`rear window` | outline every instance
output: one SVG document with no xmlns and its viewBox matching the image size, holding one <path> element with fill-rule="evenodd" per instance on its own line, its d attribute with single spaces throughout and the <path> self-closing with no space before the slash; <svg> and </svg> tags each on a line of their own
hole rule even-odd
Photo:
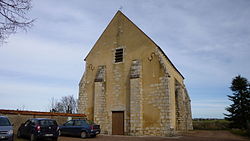
<svg viewBox="0 0 250 141">
<path fill-rule="evenodd" d="M 39 123 L 39 125 L 44 126 L 48 126 L 57 125 L 56 121 L 52 120 L 40 120 Z"/>
<path fill-rule="evenodd" d="M 82 126 L 86 125 L 86 122 L 83 120 L 75 120 L 75 126 Z"/>
<path fill-rule="evenodd" d="M 85 120 L 87 123 L 91 125 L 95 123 L 91 120 Z"/>
<path fill-rule="evenodd" d="M 0 126 L 11 126 L 11 124 L 7 118 L 4 118 L 0 117 Z"/>
</svg>

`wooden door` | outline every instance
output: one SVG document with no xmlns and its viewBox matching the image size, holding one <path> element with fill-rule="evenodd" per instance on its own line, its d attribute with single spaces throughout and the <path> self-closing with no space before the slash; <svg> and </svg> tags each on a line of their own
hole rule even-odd
<svg viewBox="0 0 250 141">
<path fill-rule="evenodd" d="M 115 135 L 124 135 L 124 112 L 122 111 L 113 111 L 112 114 L 112 134 Z"/>
</svg>

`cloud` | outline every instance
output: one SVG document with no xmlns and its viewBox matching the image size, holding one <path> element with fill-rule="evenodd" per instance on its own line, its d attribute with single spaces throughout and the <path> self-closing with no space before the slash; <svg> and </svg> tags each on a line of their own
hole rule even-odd
<svg viewBox="0 0 250 141">
<path fill-rule="evenodd" d="M 0 54 L 3 59 L 0 60 L 1 65 L 0 68 L 2 70 L 26 73 L 35 75 L 48 76 L 58 78 L 56 77 L 61 77 L 65 79 L 70 79 L 77 76 L 81 73 L 83 64 L 83 56 L 84 50 L 79 46 L 60 44 L 54 42 L 50 42 L 46 40 L 28 39 L 24 37 L 18 38 L 20 37 L 15 37 L 9 44 L 2 48 Z M 71 70 L 75 67 L 76 69 Z"/>
<path fill-rule="evenodd" d="M 27 37 L 19 35 L 10 39 L 8 44 L 0 49 L 0 70 L 0 92 L 1 100 L 0 108 L 9 109 L 25 108 L 27 110 L 48 111 L 49 100 L 53 97 L 59 98 L 68 95 L 73 95 L 78 98 L 78 84 L 84 70 L 84 66 L 83 55 L 84 51 L 78 44 L 62 44 L 48 40 Z"/>
<path fill-rule="evenodd" d="M 76 98 L 77 92 L 77 87 L 67 86 L 69 87 L 63 86 L 59 86 L 55 85 L 51 86 L 38 84 L 34 83 L 29 83 L 11 82 L 6 81 L 4 82 L 0 82 L 0 86 L 1 92 L 0 91 L 1 98 L 1 102 L 0 109 L 17 109 L 24 108 L 27 110 L 48 111 L 49 109 L 50 101 L 52 97 L 59 99 L 63 94 L 63 96 L 68 95 L 74 95 Z"/>
</svg>

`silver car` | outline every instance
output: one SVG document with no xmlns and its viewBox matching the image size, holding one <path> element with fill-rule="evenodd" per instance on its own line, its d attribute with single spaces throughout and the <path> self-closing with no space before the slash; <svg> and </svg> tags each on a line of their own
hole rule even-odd
<svg viewBox="0 0 250 141">
<path fill-rule="evenodd" d="M 13 141 L 13 134 L 14 136 L 13 131 L 13 127 L 7 117 L 3 116 L 0 116 L 0 140 L 9 141 Z"/>
</svg>

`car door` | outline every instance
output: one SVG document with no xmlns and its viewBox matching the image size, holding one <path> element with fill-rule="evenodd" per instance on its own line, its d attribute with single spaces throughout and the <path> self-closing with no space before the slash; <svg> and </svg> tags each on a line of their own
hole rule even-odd
<svg viewBox="0 0 250 141">
<path fill-rule="evenodd" d="M 31 122 L 30 120 L 27 120 L 24 124 L 22 128 L 22 134 L 25 136 L 29 136 L 29 134 Z"/>
<path fill-rule="evenodd" d="M 26 127 L 26 132 L 28 137 L 32 134 L 34 129 L 35 129 L 35 120 L 30 120 L 30 121 Z"/>
<path fill-rule="evenodd" d="M 80 136 L 82 131 L 83 129 L 84 131 L 84 126 L 85 124 L 83 120 L 75 120 L 74 124 L 74 128 L 72 130 L 72 134 L 73 132 L 74 136 Z"/>
<path fill-rule="evenodd" d="M 71 120 L 69 121 L 64 124 L 63 125 L 61 129 L 60 129 L 62 134 L 68 135 L 72 135 L 74 133 L 71 133 L 71 131 L 74 126 L 73 127 L 74 123 L 74 120 Z"/>
</svg>

